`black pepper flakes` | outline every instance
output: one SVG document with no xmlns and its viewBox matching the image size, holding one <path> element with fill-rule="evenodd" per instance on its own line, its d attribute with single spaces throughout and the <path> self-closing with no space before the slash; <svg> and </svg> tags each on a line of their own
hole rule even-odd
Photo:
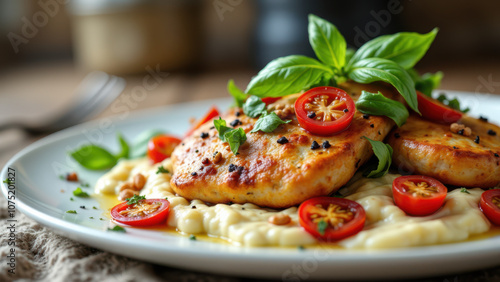
<svg viewBox="0 0 500 282">
<path fill-rule="evenodd" d="M 457 134 L 462 135 L 464 134 L 464 129 L 460 129 L 457 133 Z"/>
<path fill-rule="evenodd" d="M 394 135 L 395 138 L 400 138 L 401 137 L 399 133 L 396 132 Z"/>
<path fill-rule="evenodd" d="M 363 118 L 365 119 L 369 119 L 370 115 L 367 114 L 363 114 Z"/>
<path fill-rule="evenodd" d="M 233 127 L 235 127 L 242 124 L 242 122 L 238 119 L 236 119 L 229 124 Z"/>
<path fill-rule="evenodd" d="M 487 134 L 492 136 L 496 136 L 497 133 L 493 130 L 489 129 L 487 132 Z"/>
<path fill-rule="evenodd" d="M 238 117 L 241 115 L 241 112 L 238 111 L 234 114 Z"/>
<path fill-rule="evenodd" d="M 210 162 L 208 158 L 204 158 L 202 161 L 203 166 L 204 165 L 208 165 Z"/>
<path fill-rule="evenodd" d="M 215 129 L 215 126 L 211 126 L 209 129 L 211 130 Z"/>
<path fill-rule="evenodd" d="M 370 127 L 373 128 L 374 128 L 374 124 L 370 124 Z"/>
<path fill-rule="evenodd" d="M 476 137 L 474 140 L 475 143 L 479 144 L 480 142 L 480 138 L 481 137 L 477 136 Z"/>
<path fill-rule="evenodd" d="M 190 208 L 194 209 L 198 208 L 194 205 Z"/>
<path fill-rule="evenodd" d="M 381 133 L 382 132 L 378 131 L 378 135 L 381 135 Z"/>
<path fill-rule="evenodd" d="M 319 142 L 313 141 L 311 147 L 309 147 L 313 150 L 319 149 L 320 147 L 321 146 L 317 143 Z"/>
<path fill-rule="evenodd" d="M 494 153 L 495 158 L 496 157 L 500 157 L 500 155 L 498 153 Z"/>
<path fill-rule="evenodd" d="M 309 119 L 310 117 L 312 119 L 316 117 L 316 114 L 313 112 L 312 112 L 307 115 Z"/>
<path fill-rule="evenodd" d="M 278 139 L 277 142 L 277 143 L 282 144 L 282 145 L 287 143 L 289 142 L 287 138 L 286 137 L 282 137 Z"/>
<path fill-rule="evenodd" d="M 192 171 L 191 176 L 197 176 L 197 172 L 193 172 Z"/>
<path fill-rule="evenodd" d="M 322 147 L 325 149 L 327 149 L 331 147 L 331 143 L 330 145 L 329 141 L 325 140 L 327 141 L 325 141 L 322 143 Z"/>
<path fill-rule="evenodd" d="M 83 206 L 80 206 L 80 208 L 85 209 L 85 206 L 81 205 Z"/>
<path fill-rule="evenodd" d="M 479 120 L 480 120 L 484 122 L 488 122 L 488 118 L 481 116 L 480 115 Z"/>
<path fill-rule="evenodd" d="M 345 113 L 349 112 L 349 111 L 347 108 L 342 111 Z"/>
<path fill-rule="evenodd" d="M 458 149 L 458 147 L 454 146 L 453 145 L 453 149 Z"/>
<path fill-rule="evenodd" d="M 210 136 L 209 135 L 207 132 L 202 132 L 200 136 L 203 140 L 204 139 Z"/>
</svg>

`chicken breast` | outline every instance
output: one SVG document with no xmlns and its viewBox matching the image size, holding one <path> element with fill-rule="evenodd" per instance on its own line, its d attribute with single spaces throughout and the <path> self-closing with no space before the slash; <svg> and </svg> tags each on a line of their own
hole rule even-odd
<svg viewBox="0 0 500 282">
<path fill-rule="evenodd" d="M 313 135 L 301 128 L 292 112 L 284 119 L 292 119 L 290 123 L 282 125 L 271 133 L 258 132 L 250 133 L 257 119 L 245 116 L 240 109 L 232 109 L 223 118 L 229 123 L 239 119 L 235 128 L 242 127 L 247 134 L 247 141 L 240 147 L 238 156 L 232 153 L 228 144 L 220 140 L 212 122 L 208 122 L 187 138 L 175 150 L 172 155 L 173 171 L 171 186 L 176 193 L 189 199 L 197 199 L 212 203 L 253 203 L 264 207 L 283 208 L 299 204 L 308 198 L 330 194 L 344 185 L 353 176 L 357 169 L 373 155 L 371 145 L 362 136 L 375 140 L 383 140 L 394 124 L 389 118 L 376 116 L 364 116 L 357 111 L 349 128 L 343 132 L 333 136 L 325 137 Z M 356 100 L 362 89 L 373 92 L 381 91 L 385 95 L 392 98 L 400 96 L 390 88 L 383 86 L 351 84 L 342 85 Z M 314 140 L 321 145 L 327 140 L 332 147 L 311 149 Z M 293 99 L 282 100 L 278 103 L 287 103 L 293 109 Z M 286 137 L 289 143 L 281 144 L 276 141 L 282 137 Z M 208 133 L 208 137 L 202 138 L 200 133 Z M 216 155 L 221 154 L 220 160 Z"/>
<path fill-rule="evenodd" d="M 485 188 L 494 187 L 500 184 L 500 127 L 493 124 L 464 115 L 459 122 L 472 130 L 470 137 L 451 132 L 450 125 L 438 124 L 412 115 L 402 127 L 393 131 L 389 136 L 387 140 L 394 150 L 393 161 L 401 173 L 420 174 L 433 177 L 446 184 L 464 187 L 478 187 Z"/>
</svg>

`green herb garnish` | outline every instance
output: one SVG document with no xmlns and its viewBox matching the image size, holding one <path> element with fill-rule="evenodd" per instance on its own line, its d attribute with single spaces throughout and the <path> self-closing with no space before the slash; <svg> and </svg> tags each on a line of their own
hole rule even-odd
<svg viewBox="0 0 500 282">
<path fill-rule="evenodd" d="M 94 219 L 94 217 L 89 217 L 89 219 Z"/>
<path fill-rule="evenodd" d="M 73 191 L 73 195 L 79 197 L 89 197 L 89 194 L 84 191 L 79 187 L 78 187 Z"/>
<path fill-rule="evenodd" d="M 136 204 L 140 202 L 141 200 L 145 200 L 147 198 L 143 195 L 144 196 L 135 195 L 134 196 L 130 198 L 126 198 L 127 204 L 130 205 Z"/>
<path fill-rule="evenodd" d="M 108 228 L 107 230 L 109 231 L 120 232 L 124 233 L 126 232 L 125 228 L 124 228 L 120 226 L 117 225 L 112 228 Z"/>
<path fill-rule="evenodd" d="M 2 182 L 5 183 L 8 185 L 13 184 L 13 181 L 8 178 L 7 178 Z"/>
<path fill-rule="evenodd" d="M 418 113 L 417 100 L 414 81 L 407 71 L 413 67 L 424 55 L 437 34 L 437 28 L 426 34 L 403 32 L 392 35 L 386 35 L 378 37 L 368 42 L 354 52 L 346 48 L 346 43 L 344 38 L 333 24 L 314 15 L 309 15 L 309 40 L 318 60 L 304 56 L 294 55 L 278 58 L 272 61 L 253 78 L 248 85 L 245 93 L 261 97 L 278 97 L 295 93 L 317 85 L 336 85 L 350 78 L 359 83 L 369 83 L 377 81 L 382 81 L 393 85 L 404 98 L 410 107 Z"/>
<path fill-rule="evenodd" d="M 238 107 L 242 107 L 245 102 L 247 95 L 241 90 L 236 86 L 233 80 L 229 80 L 227 85 L 227 89 L 228 91 L 233 97 L 235 101 L 235 105 Z"/>
<path fill-rule="evenodd" d="M 130 147 L 130 158 L 134 159 L 135 158 L 143 157 L 146 155 L 147 151 L 147 145 L 150 139 L 159 135 L 164 134 L 165 134 L 165 131 L 156 129 L 151 129 L 153 130 L 148 130 L 141 133 L 135 138 Z"/>
<path fill-rule="evenodd" d="M 305 250 L 305 247 L 301 245 L 297 246 L 297 248 L 300 252 L 301 251 Z"/>
<path fill-rule="evenodd" d="M 67 210 L 66 213 L 75 214 L 77 214 L 76 210 Z"/>
<path fill-rule="evenodd" d="M 197 240 L 196 236 L 192 234 L 189 236 L 189 240 L 193 240 L 193 241 Z"/>
<path fill-rule="evenodd" d="M 370 167 L 365 171 L 364 176 L 371 178 L 376 178 L 381 177 L 388 173 L 388 171 L 392 163 L 392 158 L 393 150 L 391 146 L 380 141 L 371 140 L 369 137 L 364 136 L 362 137 L 369 141 L 372 147 L 373 151 L 375 155 L 378 159 L 378 163 L 377 167 Z"/>
<path fill-rule="evenodd" d="M 465 188 L 461 188 L 460 192 L 468 194 L 472 194 Z"/>
<path fill-rule="evenodd" d="M 470 108 L 461 109 L 460 103 L 457 98 L 451 99 L 447 98 L 445 94 L 441 93 L 437 98 L 437 100 L 446 105 L 458 111 L 460 111 L 464 113 L 466 113 L 470 111 Z"/>
<path fill-rule="evenodd" d="M 70 197 L 70 201 L 74 201 L 74 198 Z"/>
<path fill-rule="evenodd" d="M 320 220 L 317 225 L 318 232 L 322 235 L 324 235 L 326 230 L 328 226 L 328 223 L 326 221 L 322 220 Z"/>
<path fill-rule="evenodd" d="M 394 100 L 387 98 L 380 93 L 371 93 L 366 91 L 362 91 L 362 94 L 356 102 L 356 108 L 361 112 L 366 114 L 375 115 L 383 115 L 388 117 L 392 119 L 399 127 L 403 125 L 406 121 L 409 116 L 409 112 L 403 104 Z"/>
<path fill-rule="evenodd" d="M 162 165 L 158 167 L 156 173 L 156 174 L 165 173 L 169 173 L 169 171 L 162 166 L 164 165 Z"/>
<path fill-rule="evenodd" d="M 234 129 L 226 126 L 226 121 L 220 117 L 214 120 L 214 125 L 217 130 L 219 134 L 219 138 L 224 142 L 228 142 L 230 146 L 231 151 L 236 155 L 238 154 L 238 150 L 241 145 L 245 142 L 247 138 L 245 133 L 242 128 Z"/>
<path fill-rule="evenodd" d="M 267 113 L 262 115 L 257 121 L 254 126 L 254 128 L 249 132 L 254 132 L 261 131 L 269 133 L 275 130 L 279 125 L 284 124 L 291 122 L 291 120 L 284 121 L 279 118 L 274 111 L 273 113 L 267 114 Z"/>
<path fill-rule="evenodd" d="M 266 105 L 259 97 L 255 96 L 250 96 L 245 102 L 243 105 L 243 110 L 246 115 L 253 118 L 258 117 L 259 115 L 267 113 L 266 109 Z"/>
</svg>

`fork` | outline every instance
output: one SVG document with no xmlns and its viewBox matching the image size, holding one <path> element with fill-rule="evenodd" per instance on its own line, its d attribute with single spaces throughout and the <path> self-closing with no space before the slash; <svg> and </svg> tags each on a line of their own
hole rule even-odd
<svg viewBox="0 0 500 282">
<path fill-rule="evenodd" d="M 115 76 L 99 71 L 95 71 L 88 74 L 79 85 L 77 89 L 78 93 L 76 101 L 62 113 L 56 117 L 38 123 L 17 121 L 13 121 L 0 125 L 0 131 L 11 128 L 19 128 L 31 134 L 38 134 L 54 132 L 79 123 L 101 112 L 111 104 L 122 92 L 126 84 L 123 78 Z"/>
</svg>

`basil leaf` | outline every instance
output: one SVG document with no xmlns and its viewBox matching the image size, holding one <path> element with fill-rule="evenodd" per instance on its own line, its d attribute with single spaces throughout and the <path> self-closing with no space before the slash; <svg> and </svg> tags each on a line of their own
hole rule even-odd
<svg viewBox="0 0 500 282">
<path fill-rule="evenodd" d="M 245 142 L 247 138 L 245 132 L 242 128 L 238 128 L 237 130 L 233 129 L 225 133 L 224 136 L 227 142 L 229 143 L 231 151 L 236 155 L 238 154 L 238 150 L 241 145 Z"/>
<path fill-rule="evenodd" d="M 118 138 L 118 139 L 121 149 L 120 153 L 115 156 L 117 158 L 115 159 L 125 158 L 129 158 L 130 149 L 128 144 L 121 134 L 119 133 L 117 134 Z"/>
<path fill-rule="evenodd" d="M 406 70 L 394 62 L 386 59 L 376 58 L 370 58 L 361 60 L 355 63 L 349 71 L 348 74 L 349 78 L 359 83 L 365 84 L 377 81 L 383 81 L 393 85 L 396 89 L 404 98 L 410 107 L 416 112 L 420 114 L 418 110 L 418 105 L 414 82 Z"/>
<path fill-rule="evenodd" d="M 375 115 L 381 115 L 386 116 L 392 119 L 399 127 L 403 125 L 406 121 L 409 116 L 409 112 L 403 104 L 385 97 L 380 92 L 376 93 L 371 93 L 363 90 L 361 95 L 355 104 L 357 109 L 361 112 L 366 114 Z"/>
<path fill-rule="evenodd" d="M 444 94 L 440 94 L 437 99 L 437 100 L 453 109 L 466 113 L 470 111 L 470 108 L 468 107 L 464 109 L 461 109 L 460 102 L 457 98 L 450 99 Z"/>
<path fill-rule="evenodd" d="M 363 59 L 375 57 L 391 60 L 395 62 L 405 69 L 412 68 L 425 54 L 433 41 L 438 31 L 437 27 L 427 34 L 422 34 L 410 32 L 402 32 L 391 35 L 380 36 L 366 43 L 360 47 L 351 59 L 348 65 L 350 66 Z"/>
<path fill-rule="evenodd" d="M 372 147 L 373 151 L 375 155 L 379 161 L 376 169 L 369 172 L 365 170 L 364 176 L 371 178 L 376 178 L 384 176 L 388 171 L 392 163 L 392 158 L 393 150 L 391 146 L 380 141 L 371 140 L 369 137 L 364 136 L 362 137 L 369 141 Z"/>
<path fill-rule="evenodd" d="M 352 48 L 347 48 L 346 51 L 345 58 L 346 56 L 345 61 L 348 62 L 349 62 L 355 53 L 356 50 Z"/>
<path fill-rule="evenodd" d="M 217 130 L 219 134 L 219 139 L 220 139 L 224 142 L 226 142 L 225 135 L 225 133 L 233 129 L 226 126 L 226 120 L 225 122 L 220 116 L 218 120 L 214 119 L 214 126 Z"/>
<path fill-rule="evenodd" d="M 234 81 L 232 79 L 228 81 L 227 88 L 228 92 L 232 95 L 235 101 L 236 106 L 241 108 L 244 102 L 247 97 L 247 95 L 235 85 Z"/>
<path fill-rule="evenodd" d="M 259 97 L 255 96 L 250 96 L 243 105 L 243 110 L 246 115 L 250 117 L 254 118 L 263 113 L 266 113 L 266 105 Z"/>
<path fill-rule="evenodd" d="M 290 94 L 296 93 L 313 85 L 325 77 L 331 79 L 333 76 L 333 70 L 316 60 L 305 56 L 295 55 L 285 57 L 277 58 L 266 65 L 249 83 L 245 92 L 259 97 L 279 97 Z"/>
<path fill-rule="evenodd" d="M 141 133 L 135 138 L 130 148 L 130 158 L 134 159 L 135 158 L 143 157 L 146 155 L 147 151 L 147 145 L 150 139 L 159 135 L 164 134 L 165 134 L 165 131 L 157 129 L 151 129 L 153 130 L 148 130 Z"/>
<path fill-rule="evenodd" d="M 108 232 L 109 231 L 119 232 L 126 233 L 126 229 L 120 226 L 117 225 L 112 228 L 107 228 Z"/>
<path fill-rule="evenodd" d="M 74 151 L 69 153 L 79 164 L 88 169 L 94 170 L 98 170 L 107 169 L 116 165 L 117 159 L 110 152 L 105 149 L 95 145 L 85 145 Z"/>
<path fill-rule="evenodd" d="M 440 86 L 441 81 L 443 77 L 443 73 L 439 71 L 433 74 L 431 73 L 426 73 L 421 76 L 415 83 L 415 88 L 419 91 L 428 96 L 431 97 L 432 91 Z"/>
<path fill-rule="evenodd" d="M 279 125 L 284 124 L 291 122 L 291 120 L 284 121 L 279 118 L 275 112 L 271 112 L 273 113 L 263 115 L 259 118 L 255 124 L 254 128 L 250 131 L 251 133 L 261 131 L 268 133 L 269 133 L 275 130 Z"/>
<path fill-rule="evenodd" d="M 334 67 L 339 70 L 345 65 L 346 46 L 346 42 L 344 38 L 337 28 L 331 23 L 317 16 L 310 14 L 309 19 L 308 31 L 309 35 L 309 41 L 316 55 L 321 62 Z"/>
</svg>

